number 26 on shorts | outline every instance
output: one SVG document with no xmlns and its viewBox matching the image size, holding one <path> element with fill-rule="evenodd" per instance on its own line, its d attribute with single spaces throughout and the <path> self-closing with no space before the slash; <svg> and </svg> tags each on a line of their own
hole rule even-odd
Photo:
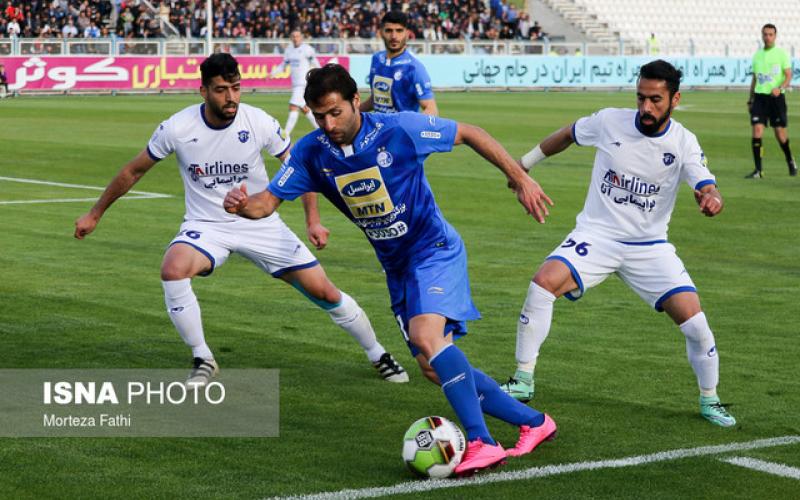
<svg viewBox="0 0 800 500">
<path fill-rule="evenodd" d="M 592 245 L 587 242 L 583 242 L 579 243 L 572 239 L 573 238 L 568 238 L 561 246 L 561 248 L 570 248 L 574 247 L 576 253 L 580 256 L 586 256 L 588 253 L 588 247 Z"/>
</svg>

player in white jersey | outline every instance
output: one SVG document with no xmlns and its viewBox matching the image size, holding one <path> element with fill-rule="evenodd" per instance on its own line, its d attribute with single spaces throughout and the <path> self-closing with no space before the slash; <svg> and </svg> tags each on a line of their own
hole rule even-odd
<svg viewBox="0 0 800 500">
<path fill-rule="evenodd" d="M 534 396 L 533 373 L 540 347 L 549 333 L 555 300 L 562 295 L 575 301 L 589 288 L 599 284 L 614 272 L 641 297 L 658 311 L 666 311 L 685 336 L 688 359 L 696 375 L 700 391 L 701 415 L 719 426 L 732 427 L 736 421 L 721 404 L 716 392 L 719 376 L 719 361 L 712 332 L 701 308 L 697 291 L 674 247 L 667 240 L 667 229 L 681 180 L 692 187 L 701 212 L 712 218 L 723 209 L 723 201 L 695 136 L 669 116 L 680 99 L 679 85 L 681 72 L 665 61 L 657 60 L 641 67 L 637 88 L 638 109 L 604 109 L 552 134 L 522 158 L 521 163 L 528 170 L 538 161 L 563 151 L 573 143 L 597 148 L 590 186 L 583 211 L 578 215 L 576 228 L 550 255 L 534 275 L 517 326 L 517 372 L 503 387 L 508 393 L 521 400 L 528 400 Z"/>
<path fill-rule="evenodd" d="M 290 35 L 292 43 L 285 49 L 283 63 L 275 69 L 276 73 L 284 71 L 287 66 L 290 70 L 292 91 L 289 103 L 289 112 L 285 128 L 286 134 L 290 135 L 296 125 L 301 109 L 314 129 L 319 128 L 304 99 L 304 94 L 306 83 L 306 75 L 311 68 L 320 67 L 315 50 L 309 45 L 303 42 L 302 32 L 298 29 L 294 29 Z"/>
<path fill-rule="evenodd" d="M 189 106 L 159 125 L 146 147 L 115 176 L 92 209 L 76 221 L 75 238 L 82 239 L 94 230 L 100 219 L 113 202 L 124 194 L 159 161 L 175 152 L 185 188 L 186 215 L 179 231 L 168 247 L 162 263 L 161 276 L 168 314 L 184 341 L 193 351 L 193 369 L 188 381 L 205 385 L 219 370 L 204 336 L 199 305 L 191 286 L 192 277 L 209 275 L 234 252 L 241 254 L 266 272 L 289 283 L 329 314 L 332 320 L 356 339 L 383 378 L 392 382 L 406 382 L 409 376 L 377 340 L 367 315 L 352 298 L 335 287 L 311 252 L 284 223 L 277 214 L 259 221 L 243 219 L 227 213 L 222 207 L 222 201 L 230 189 L 245 182 L 266 187 L 269 181 L 261 154 L 262 148 L 282 161 L 288 159 L 290 143 L 275 119 L 259 109 L 240 103 L 240 77 L 237 61 L 228 53 L 210 55 L 201 65 L 203 104 Z M 327 244 L 328 230 L 320 224 L 316 197 L 303 197 L 309 239 L 319 250 Z"/>
</svg>

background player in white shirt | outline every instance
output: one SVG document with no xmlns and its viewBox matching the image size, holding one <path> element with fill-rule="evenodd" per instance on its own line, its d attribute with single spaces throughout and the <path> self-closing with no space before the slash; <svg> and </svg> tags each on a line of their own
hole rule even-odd
<svg viewBox="0 0 800 500">
<path fill-rule="evenodd" d="M 237 61 L 228 53 L 210 55 L 201 65 L 202 83 L 200 91 L 205 103 L 187 107 L 159 125 L 145 149 L 121 169 L 91 210 L 76 221 L 75 238 L 82 239 L 94 230 L 100 219 L 113 202 L 123 195 L 160 160 L 172 153 L 176 154 L 185 189 L 186 213 L 179 232 L 170 244 L 162 262 L 161 275 L 168 314 L 183 339 L 192 349 L 194 367 L 188 381 L 205 383 L 218 372 L 218 366 L 204 336 L 199 305 L 191 286 L 191 278 L 208 275 L 235 251 L 268 273 L 289 283 L 329 314 L 332 320 L 357 340 L 383 378 L 393 382 L 406 382 L 409 377 L 377 340 L 366 314 L 353 299 L 333 285 L 311 252 L 283 222 L 277 214 L 259 221 L 243 219 L 227 213 L 222 207 L 222 200 L 231 188 L 244 182 L 266 187 L 269 181 L 261 153 L 263 148 L 282 161 L 288 159 L 290 142 L 281 131 L 277 121 L 262 110 L 240 103 L 240 77 Z M 309 239 L 319 250 L 327 244 L 328 230 L 320 224 L 316 196 L 304 197 Z"/>
<path fill-rule="evenodd" d="M 684 334 L 688 358 L 699 382 L 701 415 L 711 422 L 724 427 L 735 426 L 735 420 L 721 404 L 716 392 L 719 376 L 719 361 L 712 332 L 702 310 L 696 289 L 674 248 L 667 240 L 667 229 L 681 180 L 693 187 L 701 213 L 712 218 L 723 209 L 723 201 L 695 136 L 669 116 L 680 99 L 679 87 L 681 72 L 665 61 L 657 60 L 642 66 L 637 86 L 638 109 L 604 109 L 554 133 L 522 158 L 523 167 L 528 169 L 544 158 L 561 152 L 574 143 L 597 148 L 590 186 L 583 211 L 578 215 L 576 228 L 546 260 L 535 274 L 520 315 L 517 332 L 517 372 L 503 387 L 510 394 L 521 400 L 533 398 L 533 372 L 540 348 L 550 329 L 554 301 L 561 296 L 574 300 L 614 272 L 641 297 L 659 311 L 666 311 Z"/>
<path fill-rule="evenodd" d="M 289 112 L 285 128 L 286 134 L 290 135 L 296 125 L 299 115 L 300 108 L 314 129 L 319 128 L 304 99 L 304 94 L 306 83 L 306 74 L 312 68 L 320 67 L 315 50 L 309 45 L 303 42 L 303 36 L 300 29 L 295 29 L 290 33 L 291 43 L 285 50 L 283 63 L 275 69 L 275 73 L 281 73 L 288 65 L 290 69 L 292 92 L 289 103 Z"/>
</svg>

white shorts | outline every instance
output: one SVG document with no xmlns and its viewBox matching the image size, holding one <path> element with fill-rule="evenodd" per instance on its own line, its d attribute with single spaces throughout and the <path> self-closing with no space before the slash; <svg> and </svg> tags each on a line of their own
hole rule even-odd
<svg viewBox="0 0 800 500">
<path fill-rule="evenodd" d="M 224 263 L 232 252 L 238 253 L 251 261 L 266 272 L 277 278 L 288 272 L 311 267 L 318 265 L 318 261 L 310 251 L 276 214 L 268 218 L 256 220 L 245 219 L 229 222 L 184 221 L 179 232 L 171 242 L 169 246 L 179 243 L 188 244 L 208 257 L 213 267 L 202 276 L 207 276 Z"/>
<path fill-rule="evenodd" d="M 288 104 L 302 108 L 306 107 L 306 103 L 304 97 L 305 85 L 301 85 L 297 86 L 292 86 L 292 93 Z"/>
<path fill-rule="evenodd" d="M 663 302 L 674 294 L 682 292 L 696 292 L 696 288 L 676 251 L 674 246 L 665 240 L 645 243 L 624 243 L 583 232 L 572 231 L 563 243 L 548 256 L 546 260 L 559 260 L 568 266 L 578 288 L 565 294 L 568 299 L 576 300 L 582 296 L 586 289 L 596 286 L 606 279 L 610 274 L 615 273 L 644 300 L 658 311 L 663 311 Z"/>
</svg>

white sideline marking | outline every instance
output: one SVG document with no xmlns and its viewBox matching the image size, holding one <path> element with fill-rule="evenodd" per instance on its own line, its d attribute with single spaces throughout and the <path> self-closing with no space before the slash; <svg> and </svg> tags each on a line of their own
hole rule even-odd
<svg viewBox="0 0 800 500">
<path fill-rule="evenodd" d="M 782 464 L 764 461 L 758 459 L 747 457 L 732 457 L 730 458 L 720 459 L 721 461 L 746 468 L 775 475 L 788 478 L 800 480 L 800 469 Z"/>
<path fill-rule="evenodd" d="M 21 178 L 7 177 L 0 176 L 0 180 L 23 183 L 82 189 L 103 191 L 106 188 L 94 186 L 62 183 Z M 0 205 L 17 204 L 48 203 L 80 202 L 89 201 L 96 201 L 96 198 L 60 198 L 58 199 L 15 200 L 13 201 L 0 201 Z M 166 194 L 132 190 L 127 193 L 137 196 L 126 196 L 120 199 L 143 199 L 170 198 L 173 196 Z"/>
<path fill-rule="evenodd" d="M 597 461 L 579 462 L 530 468 L 523 470 L 496 473 L 465 479 L 454 480 L 450 479 L 411 481 L 390 486 L 360 489 L 349 489 L 337 491 L 287 497 L 272 497 L 278 498 L 302 500 L 321 499 L 346 499 L 369 498 L 400 494 L 416 493 L 448 488 L 483 485 L 497 482 L 516 481 L 589 470 L 627 467 L 692 457 L 714 455 L 731 452 L 795 444 L 800 444 L 800 436 L 785 436 L 780 437 L 722 445 L 673 450 L 644 455 Z"/>
</svg>

